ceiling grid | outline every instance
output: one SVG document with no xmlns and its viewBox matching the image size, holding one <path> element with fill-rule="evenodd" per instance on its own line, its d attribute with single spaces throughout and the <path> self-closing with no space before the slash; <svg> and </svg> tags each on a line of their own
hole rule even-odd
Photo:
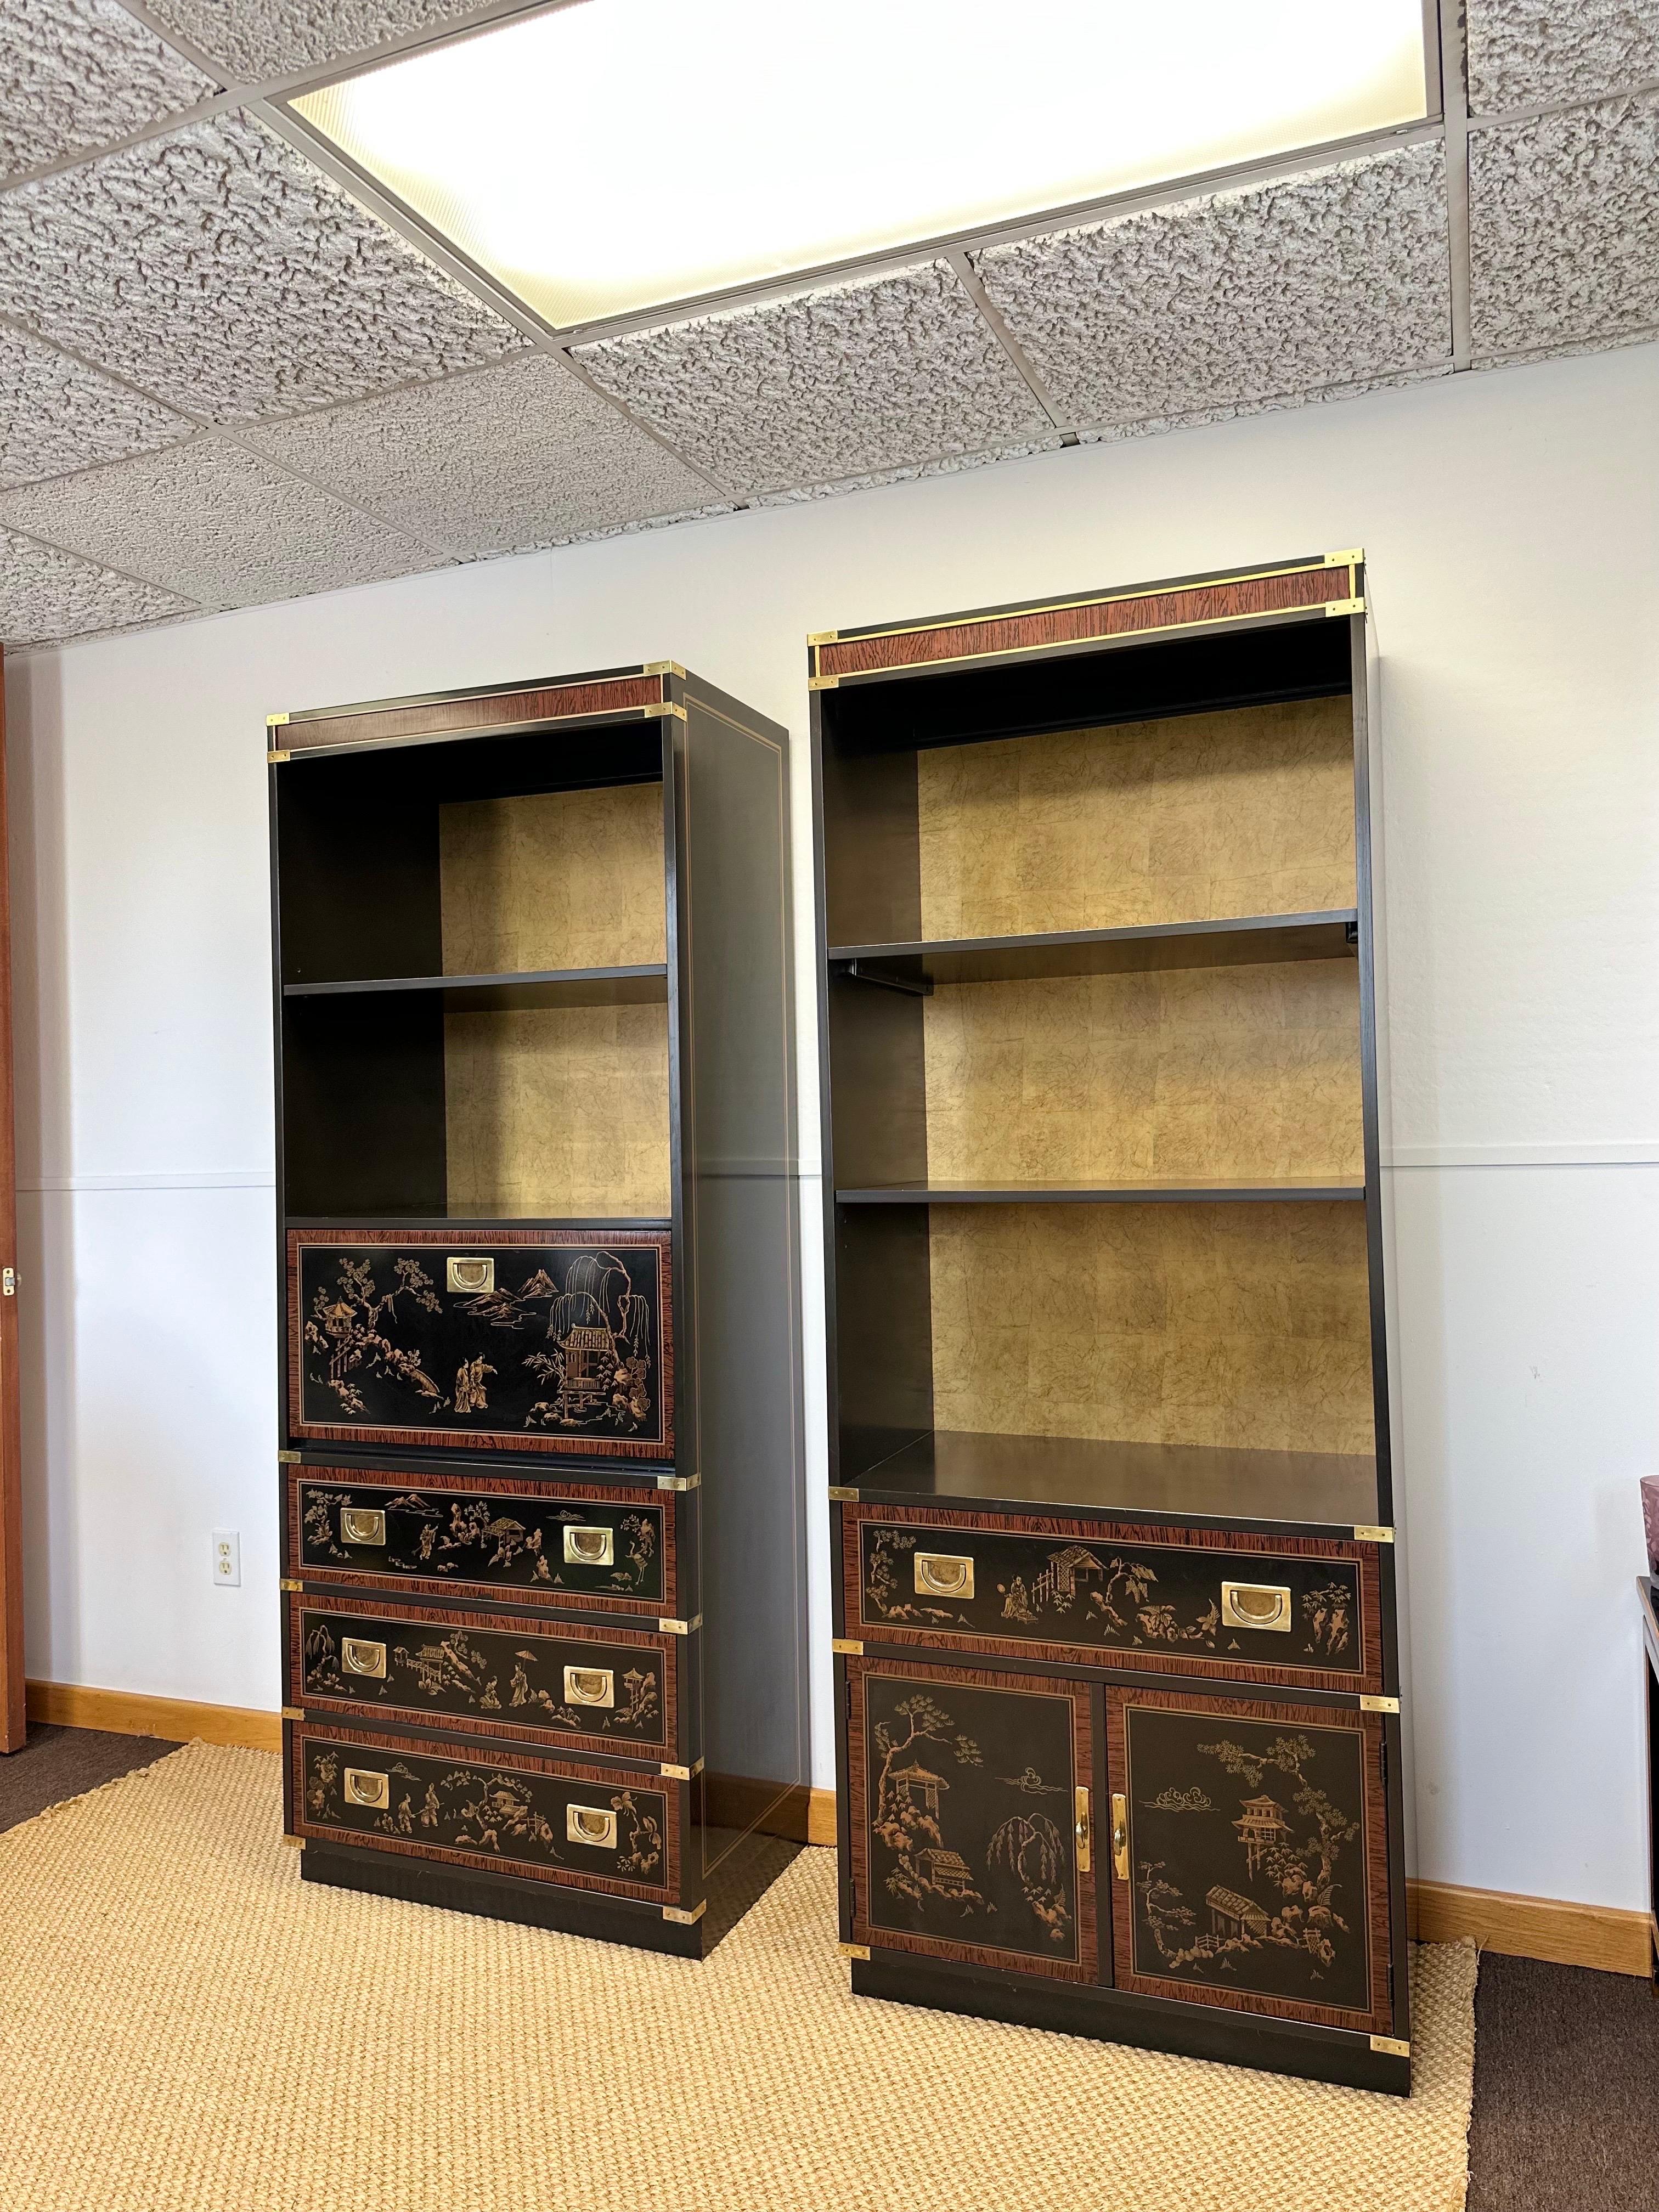
<svg viewBox="0 0 1659 2212">
<path fill-rule="evenodd" d="M 1650 338 L 1659 328 L 1659 17 L 1650 0 L 1440 0 L 1439 114 L 1369 137 L 567 330 L 547 325 L 318 137 L 285 102 L 349 70 L 534 9 L 524 0 L 9 0 L 0 41 L 0 638 L 26 646 L 762 505 L 769 506 L 1498 365 Z M 251 501 L 269 520 L 262 549 L 238 544 Z"/>
</svg>

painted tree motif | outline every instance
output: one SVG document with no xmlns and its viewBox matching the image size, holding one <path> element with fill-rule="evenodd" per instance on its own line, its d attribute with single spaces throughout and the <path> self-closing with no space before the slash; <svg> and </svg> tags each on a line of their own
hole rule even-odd
<svg viewBox="0 0 1659 2212">
<path fill-rule="evenodd" d="M 436 1313 L 442 1310 L 431 1279 L 417 1261 L 405 1255 L 394 1261 L 392 1288 L 383 1293 L 378 1287 L 371 1262 L 343 1256 L 339 1262 L 334 1294 L 319 1285 L 303 1332 L 306 1348 L 322 1365 L 322 1371 L 310 1370 L 309 1380 L 331 1392 L 345 1412 L 362 1416 L 367 1409 L 362 1393 L 351 1378 L 358 1374 L 384 1376 L 403 1383 L 440 1408 L 448 1402 L 421 1365 L 419 1355 L 395 1345 L 382 1327 L 398 1317 L 398 1301 L 404 1297 L 423 1310 Z"/>
<path fill-rule="evenodd" d="M 963 1767 L 983 1764 L 977 1742 L 957 1730 L 949 1715 L 925 1693 L 916 1692 L 896 1705 L 894 1717 L 907 1723 L 902 1738 L 884 1721 L 874 1724 L 872 1741 L 883 1759 L 876 1783 L 872 1831 L 898 1863 L 886 1880 L 889 1892 L 921 1902 L 930 1894 L 959 1906 L 964 1917 L 987 1905 L 957 1855 L 946 1850 L 940 1823 L 939 1800 L 950 1780 L 926 1765 L 927 1757 L 949 1758 Z"/>
<path fill-rule="evenodd" d="M 1334 1659 L 1350 1648 L 1353 1593 L 1345 1582 L 1334 1581 L 1304 1595 L 1300 1605 L 1309 1639 L 1305 1648 L 1310 1652 Z"/>
<path fill-rule="evenodd" d="M 918 1542 L 916 1534 L 902 1529 L 884 1528 L 873 1531 L 867 1554 L 866 1589 L 869 1602 L 881 1619 L 893 1620 L 923 1620 L 948 1624 L 965 1618 L 949 1608 L 902 1601 L 899 1595 L 904 1585 L 897 1571 L 898 1556 L 914 1552 Z"/>
<path fill-rule="evenodd" d="M 1015 1875 L 1030 1907 L 1053 1943 L 1063 1946 L 1068 1942 L 1072 1925 L 1065 1875 L 1069 1863 L 1065 1845 L 1055 1823 L 1046 1814 L 1019 1813 L 1009 1817 L 994 1833 L 988 1849 L 988 1864 Z"/>
</svg>

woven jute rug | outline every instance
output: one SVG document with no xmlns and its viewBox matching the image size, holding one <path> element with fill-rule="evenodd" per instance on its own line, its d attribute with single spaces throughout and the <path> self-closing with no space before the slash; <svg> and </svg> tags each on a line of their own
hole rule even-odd
<svg viewBox="0 0 1659 2212">
<path fill-rule="evenodd" d="M 14 2212 L 1446 2212 L 1464 2203 L 1477 1961 L 1472 1947 L 1420 1949 L 1415 1972 L 1417 2092 L 1407 2101 L 851 1997 L 836 1948 L 832 1855 L 805 1851 L 707 1962 L 682 1961 L 299 1882 L 299 1854 L 280 1847 L 278 1760 L 270 1754 L 193 1746 L 0 1837 L 0 2207 Z"/>
</svg>

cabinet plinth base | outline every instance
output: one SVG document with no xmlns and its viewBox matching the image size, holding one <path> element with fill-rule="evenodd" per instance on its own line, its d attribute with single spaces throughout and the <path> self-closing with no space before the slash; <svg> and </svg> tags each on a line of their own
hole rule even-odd
<svg viewBox="0 0 1659 2212">
<path fill-rule="evenodd" d="M 849 1967 L 854 1995 L 939 2009 L 1395 2095 L 1411 2094 L 1411 2059 L 1372 2050 L 1369 2036 L 1243 2014 L 1215 2007 L 1165 2002 L 1106 1988 L 1046 1983 L 1035 1977 L 997 1974 L 879 1953 Z"/>
</svg>

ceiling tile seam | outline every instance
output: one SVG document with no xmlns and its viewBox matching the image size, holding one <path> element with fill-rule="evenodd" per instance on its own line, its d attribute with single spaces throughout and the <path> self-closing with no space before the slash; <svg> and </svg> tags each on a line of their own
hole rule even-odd
<svg viewBox="0 0 1659 2212">
<path fill-rule="evenodd" d="M 58 355 L 123 392 L 143 400 L 196 430 L 209 430 L 216 427 L 209 421 L 137 384 L 118 371 L 57 338 L 48 337 L 21 319 L 0 311 L 0 333 L 9 333 Z M 35 482 L 62 482 L 87 472 L 92 469 L 112 465 L 100 459 Z"/>
<path fill-rule="evenodd" d="M 1447 199 L 1449 305 L 1454 372 L 1468 369 L 1472 354 L 1471 265 L 1471 232 L 1468 150 L 1468 64 L 1464 0 L 1439 0 L 1441 76 L 1445 135 L 1444 167 Z"/>
<path fill-rule="evenodd" d="M 1534 347 L 1481 353 L 1469 363 L 1470 372 L 1475 373 L 1563 358 L 1573 358 L 1659 341 L 1659 321 L 1614 333 L 1577 339 L 1555 339 Z"/>
<path fill-rule="evenodd" d="M 992 336 L 1054 428 L 1063 431 L 1071 427 L 1062 419 L 1060 409 L 1044 386 L 1030 361 L 987 295 L 964 251 L 954 248 L 943 258 Z"/>
<path fill-rule="evenodd" d="M 938 235 L 790 273 L 568 326 L 549 326 L 561 343 L 584 347 L 811 295 L 847 283 L 917 270 L 960 251 L 969 255 L 999 246 L 1054 237 L 1136 213 L 1173 209 L 1221 193 L 1289 181 L 1395 150 L 1440 142 L 1444 135 L 1442 118 L 1437 114 L 1420 121 L 1177 179 L 1087 202 L 1039 210 L 1018 219 Z"/>
<path fill-rule="evenodd" d="M 0 530 L 43 550 L 77 562 L 86 567 L 151 591 L 160 592 L 184 603 L 186 608 L 198 611 L 224 611 L 217 603 L 200 599 L 159 579 L 118 567 L 26 528 L 0 515 Z"/>
<path fill-rule="evenodd" d="M 1635 81 L 1613 84 L 1602 90 L 1586 94 L 1580 93 L 1544 103 L 1505 111 L 1469 111 L 1468 127 L 1472 131 L 1520 127 L 1616 100 L 1650 96 L 1659 93 L 1659 76 L 1649 76 Z"/>
<path fill-rule="evenodd" d="M 212 427 L 211 434 L 223 443 L 230 444 L 276 472 L 325 496 L 328 500 L 426 552 L 438 556 L 441 563 L 456 564 L 464 557 L 453 545 L 442 544 L 400 520 L 394 521 L 320 478 L 283 460 L 254 443 L 235 428 L 220 425 Z"/>
<path fill-rule="evenodd" d="M 1377 369 L 1364 375 L 1336 379 L 1324 384 L 1249 395 L 1165 416 L 1142 416 L 1121 422 L 1081 421 L 1079 427 L 1085 437 L 1131 438 L 1136 435 L 1188 428 L 1202 428 L 1250 414 L 1284 410 L 1351 397 L 1364 397 L 1379 388 L 1434 380 L 1454 374 L 1450 360 L 1443 357 Z"/>
<path fill-rule="evenodd" d="M 653 425 L 635 413 L 625 403 L 605 389 L 565 345 L 555 343 L 547 349 L 584 387 L 693 475 L 710 487 L 718 501 L 738 511 L 744 511 L 750 503 L 750 497 L 721 483 L 705 465 L 689 458 Z"/>
<path fill-rule="evenodd" d="M 137 132 L 81 149 L 0 179 L 0 196 L 3 196 L 162 138 L 197 123 L 213 120 L 241 104 L 234 92 L 222 92 L 185 109 L 173 111 Z"/>
<path fill-rule="evenodd" d="M 377 185 L 292 111 L 264 100 L 247 102 L 249 111 L 331 179 L 369 216 L 390 228 L 442 271 L 506 321 L 542 354 L 558 362 L 618 415 L 711 489 L 718 500 L 737 506 L 739 496 L 672 445 L 671 441 L 592 380 L 549 325 L 430 227 L 395 195 Z"/>
</svg>

